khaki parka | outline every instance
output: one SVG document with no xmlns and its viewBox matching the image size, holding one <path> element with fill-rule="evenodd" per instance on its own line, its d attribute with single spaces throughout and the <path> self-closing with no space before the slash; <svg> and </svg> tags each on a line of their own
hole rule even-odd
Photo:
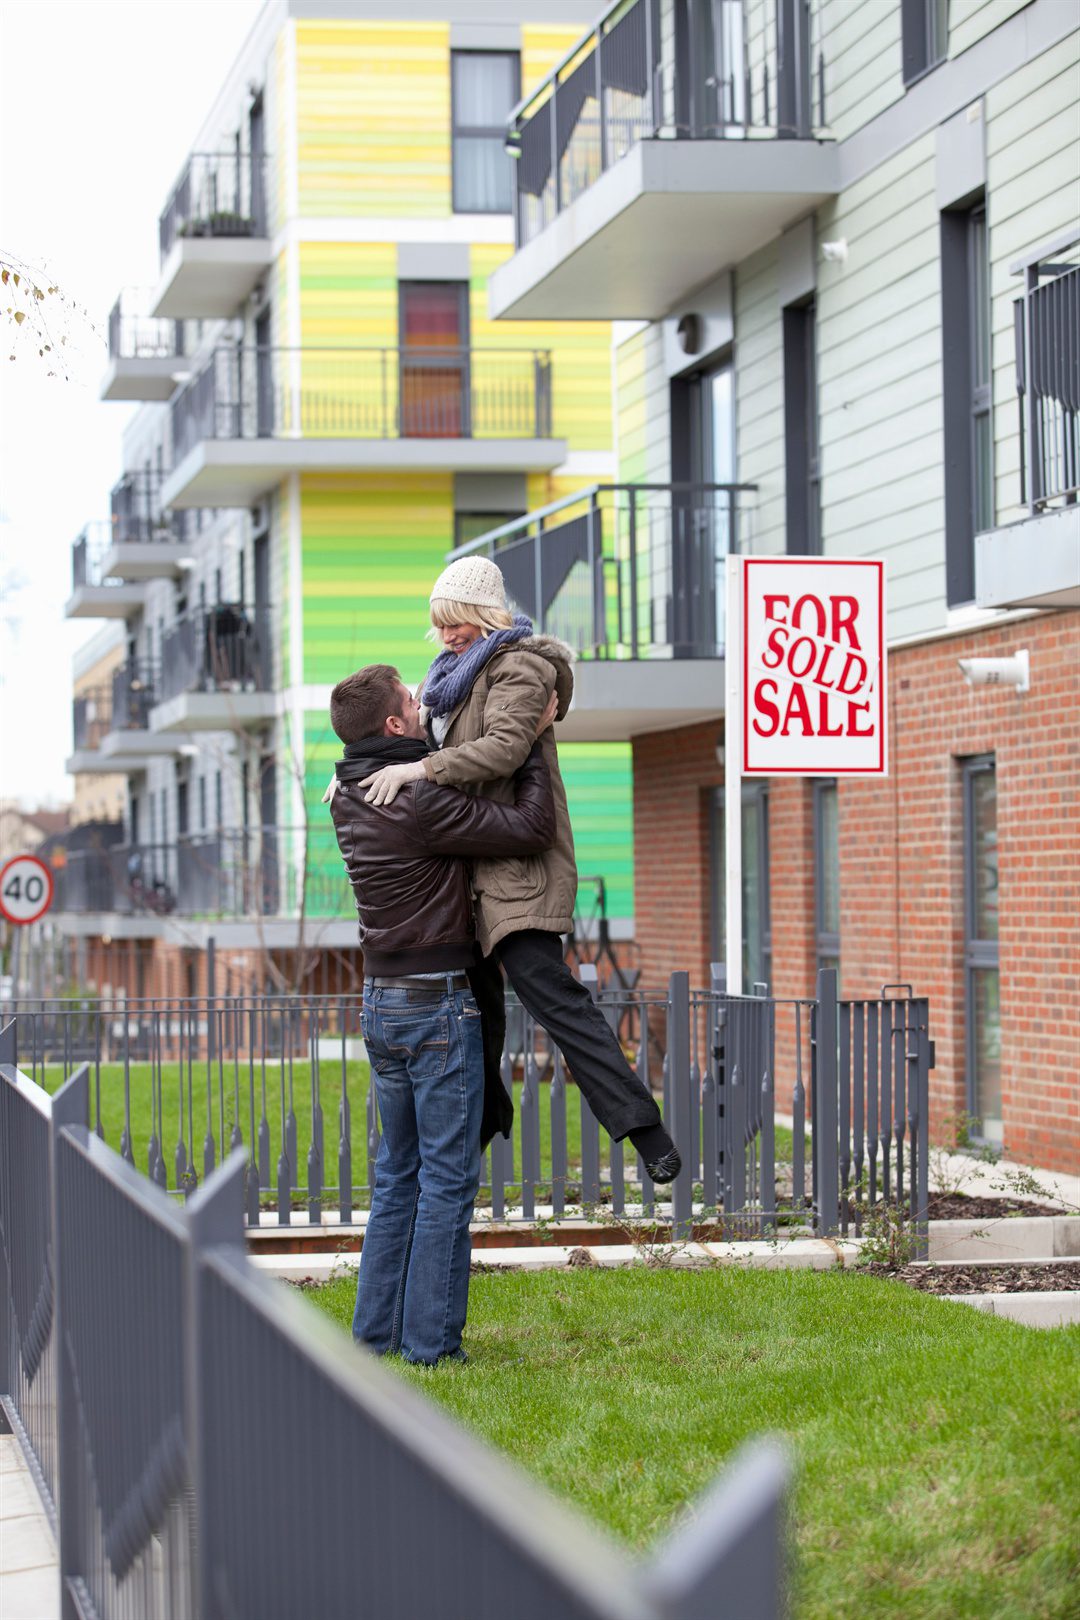
<svg viewBox="0 0 1080 1620">
<path fill-rule="evenodd" d="M 423 764 L 429 780 L 475 792 L 502 803 L 514 802 L 513 774 L 530 754 L 539 720 L 553 691 L 559 696 L 557 720 L 565 718 L 573 692 L 573 652 L 565 643 L 550 635 L 534 635 L 496 652 L 478 675 L 465 699 L 451 713 L 442 749 L 429 755 Z M 542 854 L 477 860 L 474 864 L 477 932 L 485 956 L 505 935 L 530 928 L 564 934 L 571 931 L 577 884 L 573 837 L 552 726 L 542 736 L 542 753 L 550 774 L 555 805 L 556 837 L 554 846 Z"/>
</svg>

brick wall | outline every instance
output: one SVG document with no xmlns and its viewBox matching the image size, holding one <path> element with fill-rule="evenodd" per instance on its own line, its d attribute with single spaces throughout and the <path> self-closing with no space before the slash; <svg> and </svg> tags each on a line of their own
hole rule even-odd
<svg viewBox="0 0 1080 1620">
<path fill-rule="evenodd" d="M 965 1112 L 964 891 L 962 760 L 986 752 L 996 756 L 1000 879 L 1000 972 L 1004 1138 L 1010 1156 L 1068 1172 L 1080 1170 L 1080 1039 L 1076 988 L 1080 958 L 1080 613 L 1048 614 L 890 653 L 891 775 L 885 780 L 841 781 L 839 793 L 841 884 L 841 991 L 852 996 L 876 995 L 886 981 L 909 981 L 930 999 L 938 1066 L 932 1078 L 932 1125 L 942 1137 L 947 1116 Z M 710 792 L 723 783 L 716 755 L 719 728 L 716 724 L 640 737 L 634 743 L 636 930 L 647 983 L 660 985 L 672 969 L 688 968 L 703 984 L 711 952 Z M 809 781 L 773 779 L 769 792 L 773 987 L 780 997 L 810 993 L 815 969 L 812 791 Z M 956 665 L 959 657 L 1007 656 L 1023 646 L 1031 653 L 1031 691 L 967 686 Z"/>
</svg>

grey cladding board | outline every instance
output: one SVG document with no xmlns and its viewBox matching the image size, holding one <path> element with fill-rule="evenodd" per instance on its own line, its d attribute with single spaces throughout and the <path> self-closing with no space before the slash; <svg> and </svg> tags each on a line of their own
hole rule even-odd
<svg viewBox="0 0 1080 1620">
<path fill-rule="evenodd" d="M 466 243 L 402 243 L 397 245 L 397 279 L 404 281 L 468 281 L 470 274 L 470 246 Z"/>
<path fill-rule="evenodd" d="M 450 44 L 452 49 L 467 49 L 489 51 L 518 51 L 521 47 L 521 22 L 492 22 L 452 22 L 450 26 Z"/>
<path fill-rule="evenodd" d="M 457 473 L 454 477 L 454 505 L 457 512 L 525 512 L 528 506 L 526 474 L 522 473 L 490 474 Z"/>
<path fill-rule="evenodd" d="M 779 302 L 782 309 L 813 295 L 816 289 L 815 229 L 813 216 L 804 220 L 780 236 L 778 247 Z"/>
<path fill-rule="evenodd" d="M 941 210 L 956 206 L 984 188 L 986 183 L 986 151 L 984 105 L 980 98 L 939 126 L 936 137 L 936 184 L 937 206 Z"/>
</svg>

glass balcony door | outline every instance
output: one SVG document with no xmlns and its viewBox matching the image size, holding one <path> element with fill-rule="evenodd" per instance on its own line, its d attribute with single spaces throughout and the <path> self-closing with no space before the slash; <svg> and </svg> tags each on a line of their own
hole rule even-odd
<svg viewBox="0 0 1080 1620">
<path fill-rule="evenodd" d="M 400 284 L 400 432 L 405 437 L 452 438 L 471 435 L 469 403 L 468 288 L 466 282 L 404 282 Z"/>
</svg>

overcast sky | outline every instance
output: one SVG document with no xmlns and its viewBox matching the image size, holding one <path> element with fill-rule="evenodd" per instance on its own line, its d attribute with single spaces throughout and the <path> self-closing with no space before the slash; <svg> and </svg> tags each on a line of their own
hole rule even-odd
<svg viewBox="0 0 1080 1620">
<path fill-rule="evenodd" d="M 100 621 L 64 621 L 62 607 L 70 591 L 70 545 L 86 522 L 108 516 L 108 495 L 121 470 L 121 436 L 134 406 L 99 403 L 96 389 L 105 366 L 104 334 L 109 310 L 122 286 L 152 285 L 157 276 L 157 218 L 217 90 L 259 10 L 259 0 L 30 0 L 0 5 L 0 249 L 46 270 L 71 298 L 90 312 L 101 336 L 75 323 L 67 328 L 79 348 L 72 382 L 47 379 L 35 352 L 16 344 L 17 360 L 10 363 L 7 327 L 0 352 L 0 632 L 0 795 L 32 803 L 65 801 L 73 789 L 63 764 L 71 749 L 71 661 L 74 650 L 100 628 Z"/>
</svg>

